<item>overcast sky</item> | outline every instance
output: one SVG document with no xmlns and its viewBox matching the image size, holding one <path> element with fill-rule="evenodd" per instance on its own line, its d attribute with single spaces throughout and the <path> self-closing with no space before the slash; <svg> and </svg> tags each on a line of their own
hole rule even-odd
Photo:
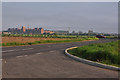
<svg viewBox="0 0 120 80">
<path fill-rule="evenodd" d="M 70 2 L 72 3 L 66 2 L 45 2 L 47 3 L 39 2 L 4 2 L 2 5 L 3 12 L 2 13 L 3 17 L 2 22 L 3 20 L 3 30 L 5 30 L 9 27 L 17 27 L 21 28 L 22 25 L 24 25 L 27 27 L 28 23 L 29 24 L 31 28 L 37 27 L 41 27 L 45 29 L 56 30 L 69 30 L 68 26 L 69 28 L 70 26 L 70 31 L 75 30 L 76 32 L 79 31 L 87 32 L 89 29 L 93 29 L 96 32 L 116 33 L 118 32 L 118 3 L 116 2 L 97 2 L 99 3 L 93 2 L 75 2 L 77 3 Z"/>
<path fill-rule="evenodd" d="M 0 0 L 3 2 L 119 2 L 119 0 Z"/>
</svg>

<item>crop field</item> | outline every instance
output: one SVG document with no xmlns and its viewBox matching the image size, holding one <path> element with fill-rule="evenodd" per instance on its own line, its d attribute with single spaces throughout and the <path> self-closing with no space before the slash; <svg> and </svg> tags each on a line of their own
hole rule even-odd
<svg viewBox="0 0 120 80">
<path fill-rule="evenodd" d="M 86 36 L 74 36 L 60 35 L 30 35 L 32 36 L 23 34 L 22 35 L 16 34 L 18 35 L 12 34 L 14 35 L 3 35 L 2 40 L 2 46 L 12 46 L 27 45 L 37 44 L 50 43 L 57 43 L 70 42 L 74 42 L 86 40 L 97 40 L 99 39 L 93 36 L 90 37 Z"/>
<path fill-rule="evenodd" d="M 46 38 L 32 37 L 2 37 L 2 43 L 8 43 L 15 42 L 22 43 L 31 42 L 45 40 L 68 40 L 70 39 L 58 38 Z"/>
<path fill-rule="evenodd" d="M 70 54 L 77 56 L 81 58 L 87 59 L 90 60 L 97 62 L 104 63 L 105 64 L 112 65 L 120 67 L 120 60 L 117 59 L 120 59 L 119 50 L 120 52 L 120 47 L 118 47 L 118 44 L 120 41 L 116 41 L 116 42 L 105 43 L 93 44 L 89 45 L 76 48 L 68 51 Z"/>
</svg>

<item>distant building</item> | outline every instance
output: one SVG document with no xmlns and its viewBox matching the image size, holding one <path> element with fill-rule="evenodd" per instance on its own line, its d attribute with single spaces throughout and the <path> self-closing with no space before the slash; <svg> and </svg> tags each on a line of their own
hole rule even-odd
<svg viewBox="0 0 120 80">
<path fill-rule="evenodd" d="M 69 34 L 69 31 L 53 31 L 57 34 L 64 35 Z"/>
<path fill-rule="evenodd" d="M 26 29 L 26 32 L 24 33 L 29 34 L 43 34 L 44 33 L 44 29 L 42 28 L 37 28 L 31 29 L 30 28 Z"/>
<path fill-rule="evenodd" d="M 54 34 L 55 32 L 49 30 L 45 30 L 44 33 L 45 34 Z"/>
<path fill-rule="evenodd" d="M 42 35 L 44 33 L 44 29 L 42 28 L 40 28 L 41 32 Z"/>
<path fill-rule="evenodd" d="M 11 34 L 11 33 L 7 31 L 3 31 L 2 34 Z"/>
<path fill-rule="evenodd" d="M 81 31 L 78 32 L 79 35 L 84 33 Z"/>
<path fill-rule="evenodd" d="M 12 34 L 54 34 L 54 32 L 49 30 L 45 30 L 42 28 L 38 28 L 30 29 L 32 28 L 27 28 L 24 26 L 23 25 L 21 29 L 17 28 L 8 28 L 8 30 L 6 30 Z"/>
<path fill-rule="evenodd" d="M 26 27 L 24 26 L 22 26 L 22 32 L 25 33 L 26 31 Z"/>
<path fill-rule="evenodd" d="M 72 34 L 75 34 L 75 31 L 72 31 Z"/>
<path fill-rule="evenodd" d="M 94 34 L 93 30 L 89 30 L 88 33 L 88 35 L 90 35 Z"/>
</svg>

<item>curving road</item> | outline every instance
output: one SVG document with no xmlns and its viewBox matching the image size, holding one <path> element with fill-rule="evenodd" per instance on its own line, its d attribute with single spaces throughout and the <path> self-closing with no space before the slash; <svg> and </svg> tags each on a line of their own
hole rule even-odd
<svg viewBox="0 0 120 80">
<path fill-rule="evenodd" d="M 3 72 L 3 78 L 117 78 L 118 76 L 118 72 L 93 66 L 79 62 L 76 61 L 68 57 L 64 54 L 64 50 L 67 48 L 75 46 L 81 46 L 96 43 L 101 43 L 115 41 L 114 39 L 99 39 L 101 40 L 93 41 L 76 42 L 68 43 L 64 43 L 50 44 L 46 44 L 27 46 L 7 47 L 3 47 L 2 49 L 3 59 L 0 59 L 3 63 L 2 64 L 3 69 L 2 74 Z"/>
</svg>

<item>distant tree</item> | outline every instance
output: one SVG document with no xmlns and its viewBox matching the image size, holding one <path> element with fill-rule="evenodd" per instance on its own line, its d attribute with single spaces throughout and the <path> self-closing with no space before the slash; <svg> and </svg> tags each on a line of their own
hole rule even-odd
<svg viewBox="0 0 120 80">
<path fill-rule="evenodd" d="M 75 31 L 72 31 L 72 34 L 75 34 Z"/>
</svg>

